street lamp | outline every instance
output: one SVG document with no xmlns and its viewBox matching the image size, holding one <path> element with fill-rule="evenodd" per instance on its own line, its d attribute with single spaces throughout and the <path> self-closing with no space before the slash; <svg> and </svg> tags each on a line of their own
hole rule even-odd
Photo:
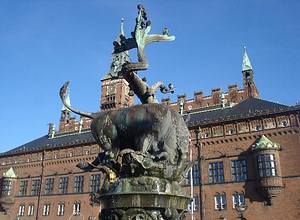
<svg viewBox="0 0 300 220">
<path fill-rule="evenodd" d="M 247 210 L 248 206 L 247 205 L 243 205 L 237 204 L 235 208 L 236 210 L 239 214 L 238 218 L 240 218 L 242 220 L 248 220 L 243 216 L 243 212 L 245 212 Z"/>
</svg>

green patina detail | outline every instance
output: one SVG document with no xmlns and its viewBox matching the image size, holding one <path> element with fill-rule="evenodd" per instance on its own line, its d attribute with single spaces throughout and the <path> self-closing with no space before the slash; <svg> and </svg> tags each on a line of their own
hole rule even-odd
<svg viewBox="0 0 300 220">
<path fill-rule="evenodd" d="M 252 146 L 252 150 L 255 151 L 267 150 L 268 149 L 278 150 L 280 149 L 280 145 L 277 143 L 273 142 L 264 135 L 262 135 L 262 137 L 258 139 L 256 143 L 253 145 Z"/>
<path fill-rule="evenodd" d="M 17 178 L 17 175 L 15 173 L 13 168 L 11 166 L 11 168 L 4 173 L 3 172 L 3 177 L 8 178 Z"/>
<path fill-rule="evenodd" d="M 246 47 L 244 47 L 243 63 L 242 64 L 242 71 L 252 70 L 253 69 L 249 58 L 246 50 Z"/>
</svg>

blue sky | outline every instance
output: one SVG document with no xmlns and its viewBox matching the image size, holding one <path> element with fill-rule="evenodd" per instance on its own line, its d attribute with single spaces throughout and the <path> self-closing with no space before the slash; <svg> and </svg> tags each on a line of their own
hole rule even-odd
<svg viewBox="0 0 300 220">
<path fill-rule="evenodd" d="M 175 101 L 177 94 L 186 94 L 190 98 L 194 97 L 192 92 L 201 90 L 209 96 L 212 88 L 221 87 L 225 92 L 228 85 L 236 83 L 241 87 L 242 81 L 241 66 L 243 50 L 243 44 L 247 46 L 250 59 L 255 73 L 254 77 L 262 98 L 285 104 L 292 105 L 300 100 L 299 89 L 300 73 L 298 65 L 300 60 L 300 1 L 296 0 L 285 1 L 281 0 L 216 0 L 206 1 L 194 0 L 134 1 L 114 0 L 110 1 L 96 0 L 44 0 L 40 1 L 2 0 L 0 6 L 0 93 L 1 100 L 0 121 L 0 153 L 47 134 L 47 123 L 52 122 L 58 125 L 61 105 L 58 94 L 60 86 L 67 80 L 71 80 L 71 104 L 83 110 L 96 112 L 99 108 L 100 79 L 109 70 L 112 48 L 112 43 L 119 31 L 120 19 L 125 17 L 125 31 L 128 37 L 134 26 L 134 20 L 137 14 L 136 5 L 142 3 L 145 7 L 152 22 L 152 33 L 160 33 L 163 27 L 167 26 L 172 34 L 176 35 L 176 41 L 149 45 L 146 51 L 150 66 L 149 70 L 139 73 L 151 82 L 162 80 L 167 83 L 172 82 L 176 87 L 176 93 L 170 97 Z"/>
</svg>

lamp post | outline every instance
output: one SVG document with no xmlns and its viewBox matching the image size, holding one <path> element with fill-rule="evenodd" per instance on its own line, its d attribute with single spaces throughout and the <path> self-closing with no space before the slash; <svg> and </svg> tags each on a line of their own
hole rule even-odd
<svg viewBox="0 0 300 220">
<path fill-rule="evenodd" d="M 247 220 L 243 215 L 243 213 L 247 210 L 248 206 L 247 205 L 243 205 L 237 204 L 235 208 L 239 215 L 238 218 L 241 220 Z"/>
</svg>

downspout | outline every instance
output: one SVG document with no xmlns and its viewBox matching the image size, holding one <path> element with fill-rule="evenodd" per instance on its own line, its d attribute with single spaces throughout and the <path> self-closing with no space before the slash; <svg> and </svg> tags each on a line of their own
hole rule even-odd
<svg viewBox="0 0 300 220">
<path fill-rule="evenodd" d="M 205 198 L 204 193 L 203 175 L 203 159 L 204 157 L 200 154 L 202 154 L 202 150 L 201 135 L 201 129 L 200 126 L 198 130 L 195 130 L 196 138 L 196 144 L 198 151 L 198 157 L 199 161 L 198 166 L 199 164 L 200 177 L 199 175 L 200 180 L 199 185 L 199 194 L 200 200 L 199 204 L 200 212 L 200 220 L 204 220 L 205 214 L 204 203 L 205 205 L 204 198 Z"/>
<path fill-rule="evenodd" d="M 36 219 L 37 220 L 39 219 L 39 208 L 41 196 L 41 192 L 43 180 L 44 166 L 44 160 L 45 154 L 45 150 L 43 150 L 41 163 L 42 163 L 41 177 L 39 189 L 38 196 L 37 204 Z"/>
</svg>

